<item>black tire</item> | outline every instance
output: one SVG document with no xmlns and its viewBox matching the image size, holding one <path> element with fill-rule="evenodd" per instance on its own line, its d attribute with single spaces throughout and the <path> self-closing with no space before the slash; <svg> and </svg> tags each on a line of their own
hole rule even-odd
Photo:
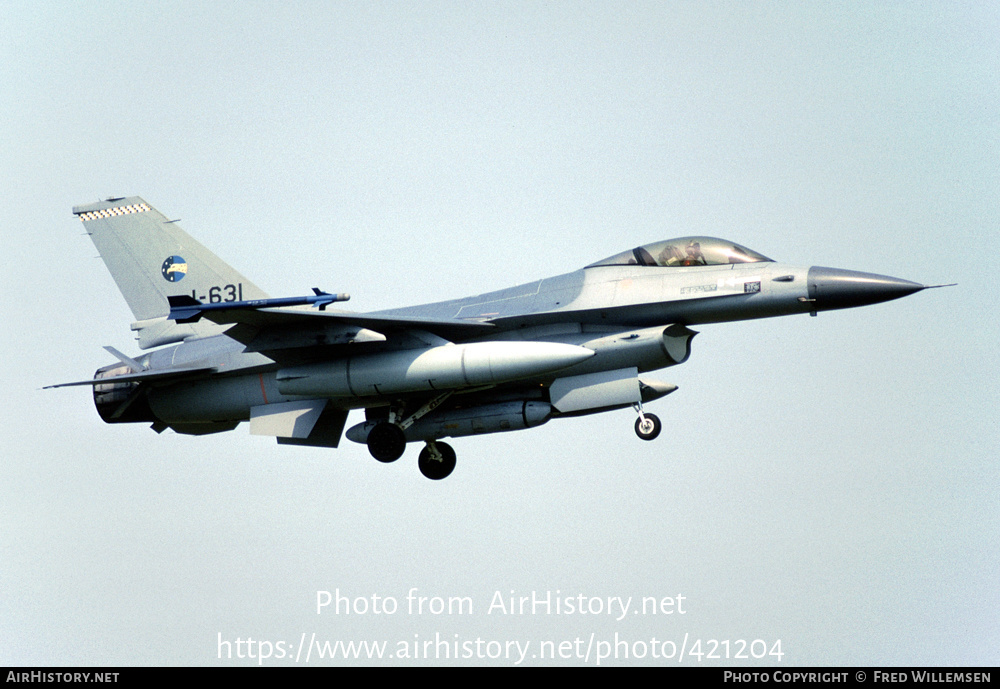
<svg viewBox="0 0 1000 689">
<path fill-rule="evenodd" d="M 405 437 L 404 432 L 398 425 L 387 422 L 380 422 L 373 427 L 369 433 L 367 440 L 367 445 L 370 453 L 376 460 L 386 463 L 395 461 L 401 457 L 405 450 Z"/>
<path fill-rule="evenodd" d="M 456 465 L 456 454 L 452 447 L 446 443 L 440 442 L 434 443 L 442 457 L 440 461 L 431 458 L 430 446 L 426 446 L 420 453 L 418 460 L 418 466 L 422 474 L 427 478 L 433 480 L 440 480 L 445 478 L 451 474 Z"/>
<path fill-rule="evenodd" d="M 638 418 L 635 423 L 635 431 L 638 437 L 643 440 L 650 441 L 656 438 L 660 433 L 662 429 L 662 424 L 658 417 L 652 414 L 645 413 L 644 416 L 646 423 L 643 423 L 643 417 Z"/>
</svg>

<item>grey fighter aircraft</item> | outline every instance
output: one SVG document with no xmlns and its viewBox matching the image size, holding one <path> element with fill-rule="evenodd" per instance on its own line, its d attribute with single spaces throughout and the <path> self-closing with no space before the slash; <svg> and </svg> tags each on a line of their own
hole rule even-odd
<svg viewBox="0 0 1000 689">
<path fill-rule="evenodd" d="M 118 362 L 99 368 L 92 380 L 63 384 L 91 386 L 98 413 L 106 423 L 151 422 L 153 430 L 197 435 L 228 431 L 247 421 L 252 434 L 276 437 L 279 444 L 337 448 L 351 409 L 365 409 L 366 421 L 347 430 L 347 439 L 364 444 L 381 463 L 398 460 L 408 442 L 424 441 L 417 465 L 427 478 L 442 479 L 454 470 L 457 455 L 442 438 L 527 429 L 557 418 L 631 407 L 637 412 L 635 431 L 642 440 L 656 439 L 662 423 L 643 406 L 674 391 L 676 386 L 642 378 L 641 374 L 686 362 L 696 325 L 848 308 L 892 300 L 925 289 L 924 285 L 896 278 L 825 267 L 803 267 L 779 263 L 735 242 L 709 237 L 680 237 L 630 249 L 570 273 L 472 297 L 393 310 L 357 314 L 331 307 L 349 297 L 313 289 L 313 295 L 274 299 L 137 196 L 74 208 L 132 311 L 139 349 L 152 350 L 136 359 L 107 346 Z"/>
</svg>

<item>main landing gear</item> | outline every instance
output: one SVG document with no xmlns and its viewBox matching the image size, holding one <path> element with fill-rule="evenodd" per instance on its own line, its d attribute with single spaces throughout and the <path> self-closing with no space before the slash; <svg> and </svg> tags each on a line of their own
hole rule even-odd
<svg viewBox="0 0 1000 689">
<path fill-rule="evenodd" d="M 375 424 L 368 433 L 367 446 L 371 455 L 377 460 L 384 463 L 394 462 L 404 454 L 406 444 L 405 429 L 443 403 L 452 393 L 446 392 L 428 401 L 410 416 L 404 418 L 402 403 L 390 408 L 388 418 Z M 442 480 L 452 473 L 456 465 L 456 454 L 452 447 L 446 443 L 430 439 L 419 455 L 418 464 L 421 474 L 432 480 Z"/>
<path fill-rule="evenodd" d="M 448 396 L 446 394 L 428 402 L 412 415 L 402 420 L 401 407 L 391 408 L 387 418 L 376 423 L 368 433 L 366 442 L 370 453 L 376 460 L 385 463 L 395 462 L 403 455 L 406 445 L 406 429 L 417 419 L 425 415 L 438 406 Z M 456 454 L 452 446 L 438 440 L 427 440 L 425 446 L 419 454 L 418 465 L 420 471 L 427 479 L 438 480 L 446 478 L 453 472 L 456 465 Z M 662 429 L 662 423 L 656 415 L 644 412 L 640 402 L 633 405 L 638 415 L 634 426 L 637 437 L 645 441 L 651 441 L 658 437 Z"/>
<path fill-rule="evenodd" d="M 368 436 L 367 445 L 370 453 L 376 460 L 386 463 L 394 462 L 401 457 L 404 452 L 406 443 L 403 429 L 398 424 L 387 422 L 380 422 L 373 427 Z M 456 453 L 449 444 L 438 441 L 427 441 L 425 448 L 421 451 L 418 460 L 418 467 L 423 475 L 432 480 L 442 480 L 452 473 L 456 465 Z"/>
<path fill-rule="evenodd" d="M 386 421 L 376 424 L 370 431 L 367 440 L 367 446 L 371 455 L 380 462 L 387 463 L 395 461 L 401 457 L 404 452 L 406 442 L 403 429 L 395 423 Z"/>
<path fill-rule="evenodd" d="M 418 466 L 422 474 L 427 478 L 433 480 L 441 480 L 450 475 L 456 466 L 456 453 L 449 444 L 438 441 L 428 441 L 425 447 L 420 453 L 418 460 Z"/>
</svg>

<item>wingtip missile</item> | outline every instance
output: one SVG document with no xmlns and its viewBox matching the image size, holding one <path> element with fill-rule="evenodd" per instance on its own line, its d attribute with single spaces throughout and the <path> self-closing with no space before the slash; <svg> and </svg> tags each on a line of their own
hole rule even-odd
<svg viewBox="0 0 1000 689">
<path fill-rule="evenodd" d="M 328 293 L 313 287 L 314 295 L 294 297 L 211 303 L 206 304 L 191 295 L 176 295 L 168 296 L 170 311 L 167 318 L 178 323 L 189 323 L 197 321 L 207 312 L 241 309 L 257 310 L 258 309 L 305 305 L 313 305 L 324 311 L 328 305 L 336 302 L 347 301 L 351 298 L 348 293 Z"/>
<path fill-rule="evenodd" d="M 316 300 L 312 303 L 317 306 L 319 310 L 324 311 L 328 305 L 332 303 L 350 300 L 350 293 L 341 293 L 333 294 L 323 291 L 316 287 L 312 287 Z"/>
</svg>

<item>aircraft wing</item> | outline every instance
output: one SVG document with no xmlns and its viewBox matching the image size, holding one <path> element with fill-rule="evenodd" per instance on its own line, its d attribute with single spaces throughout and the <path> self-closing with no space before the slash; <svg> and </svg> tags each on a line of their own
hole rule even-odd
<svg viewBox="0 0 1000 689">
<path fill-rule="evenodd" d="M 349 312 L 310 310 L 278 307 L 274 308 L 236 308 L 205 312 L 202 317 L 222 325 L 236 324 L 226 332 L 227 336 L 248 345 L 248 351 L 267 351 L 309 346 L 385 341 L 385 334 L 412 331 L 426 332 L 450 341 L 463 340 L 495 332 L 495 326 L 490 323 L 467 321 L 373 316 Z"/>
</svg>

